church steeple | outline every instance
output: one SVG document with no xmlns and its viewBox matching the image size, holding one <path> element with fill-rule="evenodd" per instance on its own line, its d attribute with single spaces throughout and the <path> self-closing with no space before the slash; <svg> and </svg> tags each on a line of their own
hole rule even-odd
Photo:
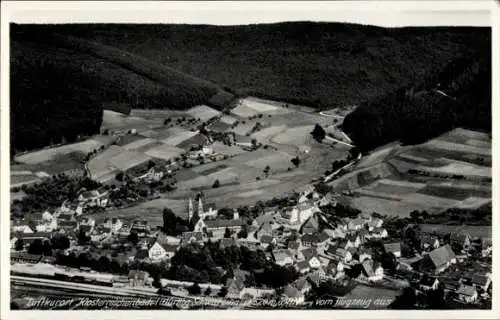
<svg viewBox="0 0 500 320">
<path fill-rule="evenodd" d="M 200 194 L 198 204 L 198 215 L 201 216 L 203 215 L 204 211 L 202 197 Z"/>
<path fill-rule="evenodd" d="M 191 221 L 194 215 L 194 210 L 192 198 L 189 198 L 188 209 L 188 221 Z"/>
</svg>

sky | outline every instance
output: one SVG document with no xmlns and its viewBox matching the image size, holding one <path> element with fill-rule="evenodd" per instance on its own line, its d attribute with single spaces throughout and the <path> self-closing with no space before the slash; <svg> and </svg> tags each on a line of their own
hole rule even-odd
<svg viewBox="0 0 500 320">
<path fill-rule="evenodd" d="M 169 23 L 235 25 L 289 21 L 311 21 L 346 22 L 375 25 L 386 27 L 417 26 L 491 26 L 491 21 L 489 1 L 470 1 L 336 1 L 324 2 L 320 1 L 308 2 L 295 1 L 291 2 L 231 2 L 196 2 L 174 2 L 138 3 L 131 1 L 120 3 L 114 2 L 84 1 L 71 3 L 65 2 L 48 2 L 40 4 L 34 4 L 27 1 L 16 3 L 16 8 L 9 13 L 9 20 L 20 23 L 83 23 L 94 22 L 109 23 L 113 22 L 132 23 Z"/>
</svg>

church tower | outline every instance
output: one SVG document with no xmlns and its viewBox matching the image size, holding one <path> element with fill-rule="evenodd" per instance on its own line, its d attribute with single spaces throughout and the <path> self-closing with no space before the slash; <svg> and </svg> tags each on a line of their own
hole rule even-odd
<svg viewBox="0 0 500 320">
<path fill-rule="evenodd" d="M 189 198 L 188 209 L 188 221 L 191 221 L 194 215 L 194 210 L 192 198 Z"/>
<path fill-rule="evenodd" d="M 198 214 L 200 217 L 203 216 L 204 212 L 202 197 L 200 195 L 198 203 Z"/>
</svg>

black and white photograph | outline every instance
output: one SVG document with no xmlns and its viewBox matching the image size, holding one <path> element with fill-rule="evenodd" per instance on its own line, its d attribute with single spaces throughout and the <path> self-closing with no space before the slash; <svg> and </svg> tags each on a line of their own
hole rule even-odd
<svg viewBox="0 0 500 320">
<path fill-rule="evenodd" d="M 275 310 L 442 311 L 461 310 L 468 318 L 493 308 L 493 227 L 494 223 L 492 142 L 493 114 L 493 58 L 495 1 L 436 1 L 421 7 L 413 1 L 381 1 L 376 6 L 363 1 L 299 2 L 171 2 L 119 3 L 99 12 L 99 0 L 68 11 L 26 9 L 26 16 L 18 9 L 2 27 L 2 211 L 2 283 L 10 297 L 2 302 L 10 314 L 20 317 L 19 311 L 141 310 L 170 312 L 233 310 L 264 313 Z M 3 10 L 23 2 L 8 1 Z"/>
</svg>

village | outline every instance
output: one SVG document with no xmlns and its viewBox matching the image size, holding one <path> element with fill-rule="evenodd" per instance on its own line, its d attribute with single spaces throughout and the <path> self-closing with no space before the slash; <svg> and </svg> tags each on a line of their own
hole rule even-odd
<svg viewBox="0 0 500 320">
<path fill-rule="evenodd" d="M 98 207 L 104 208 L 109 205 L 109 191 L 101 187 L 94 190 L 83 191 L 73 203 L 64 200 L 59 209 L 31 215 L 30 224 L 13 221 L 11 228 L 11 273 L 18 276 L 33 277 L 47 277 L 72 283 L 78 282 L 111 287 L 179 297 L 210 296 L 225 300 L 246 301 L 254 299 L 291 299 L 296 303 L 295 307 L 304 307 L 322 299 L 388 296 L 386 306 L 407 303 L 411 307 L 442 307 L 446 304 L 477 306 L 491 302 L 491 262 L 492 246 L 490 240 L 470 236 L 466 231 L 452 234 L 420 232 L 417 224 L 398 225 L 398 221 L 375 213 L 368 215 L 336 203 L 337 194 L 314 185 L 307 185 L 293 197 L 276 205 L 252 207 L 252 214 L 239 208 L 222 208 L 218 210 L 209 204 L 202 192 L 186 199 L 188 214 L 187 220 L 177 217 L 168 208 L 163 211 L 164 226 L 151 225 L 145 220 L 137 219 L 130 222 L 117 218 L 107 218 L 100 222 L 84 213 L 91 208 Z M 152 169 L 138 178 L 153 180 L 164 178 Z M 205 251 L 214 254 L 209 259 L 204 256 Z"/>
</svg>

